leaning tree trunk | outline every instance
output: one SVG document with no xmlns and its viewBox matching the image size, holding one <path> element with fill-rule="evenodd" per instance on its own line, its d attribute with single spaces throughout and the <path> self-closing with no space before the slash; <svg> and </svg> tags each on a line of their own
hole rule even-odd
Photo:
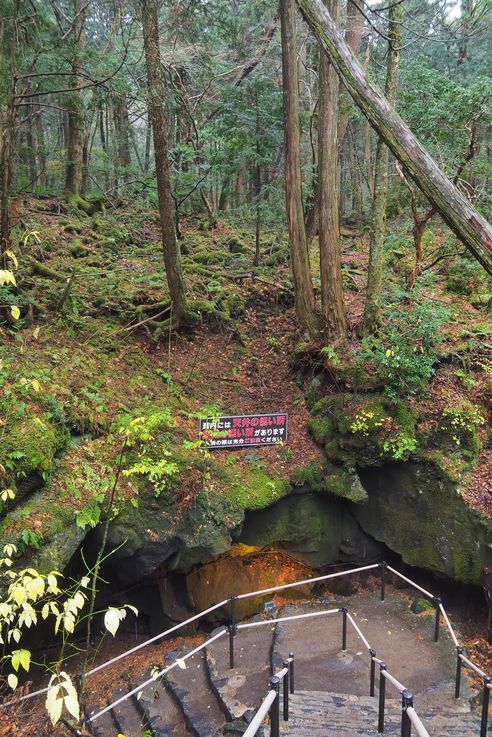
<svg viewBox="0 0 492 737">
<path fill-rule="evenodd" d="M 343 337 L 346 331 L 346 321 L 341 266 L 339 215 L 338 160 L 338 141 L 337 137 L 338 115 L 339 79 L 327 56 L 323 53 L 320 58 L 319 73 L 318 159 L 319 215 L 319 236 L 321 299 L 323 319 L 323 334 L 327 342 L 333 342 Z M 327 0 L 327 6 L 336 20 L 338 16 L 338 0 Z"/>
<path fill-rule="evenodd" d="M 377 144 L 374 177 L 374 194 L 372 214 L 372 224 L 370 238 L 368 276 L 362 328 L 362 335 L 368 335 L 374 332 L 380 323 L 380 308 L 382 289 L 383 259 L 384 255 L 384 238 L 386 227 L 386 212 L 388 181 L 389 150 L 380 137 Z M 403 8 L 402 3 L 390 5 L 388 31 L 389 45 L 385 89 L 385 94 L 388 102 L 392 107 L 396 104 L 398 81 L 400 54 L 403 38 Z"/>
<path fill-rule="evenodd" d="M 297 316 L 301 327 L 314 337 L 318 330 L 318 319 L 316 314 L 314 292 L 311 278 L 308 248 L 304 220 L 302 193 L 300 150 L 299 109 L 295 17 L 295 0 L 280 0 L 284 119 L 285 171 L 286 204 L 296 309 Z"/>
<path fill-rule="evenodd" d="M 338 33 L 337 28 L 321 0 L 297 0 L 304 17 L 318 39 L 354 100 L 374 128 L 451 229 L 472 253 L 488 272 L 492 274 L 492 227 L 473 207 L 445 175 L 390 104 L 376 84 L 368 80 L 360 64 Z"/>
<path fill-rule="evenodd" d="M 158 21 L 158 0 L 141 0 L 144 43 L 146 62 L 150 120 L 152 125 L 156 174 L 164 260 L 175 322 L 178 327 L 187 322 L 187 306 L 179 247 L 176 237 L 170 188 L 165 116 L 163 106 L 165 95 L 160 56 Z"/>
</svg>

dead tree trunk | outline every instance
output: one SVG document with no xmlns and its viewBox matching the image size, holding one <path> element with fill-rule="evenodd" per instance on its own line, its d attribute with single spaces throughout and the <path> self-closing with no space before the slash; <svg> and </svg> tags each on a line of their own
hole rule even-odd
<svg viewBox="0 0 492 737">
<path fill-rule="evenodd" d="M 185 324 L 187 320 L 187 307 L 179 247 L 176 237 L 170 188 L 167 142 L 164 110 L 163 105 L 165 94 L 161 65 L 158 23 L 158 0 L 142 0 L 141 6 L 142 12 L 143 34 L 146 61 L 150 119 L 152 124 L 157 185 L 161 226 L 163 251 L 167 281 L 172 302 L 174 318 L 177 326 Z"/>
<path fill-rule="evenodd" d="M 302 196 L 298 91 L 295 15 L 295 0 L 280 0 L 281 35 L 282 39 L 282 66 L 283 86 L 286 204 L 296 309 L 299 324 L 312 336 L 316 335 L 318 328 L 318 321 L 315 309 L 315 297 L 311 278 L 308 248 L 305 229 Z"/>
<path fill-rule="evenodd" d="M 335 25 L 321 0 L 297 0 L 304 17 L 321 44 L 354 100 L 374 128 L 428 199 L 436 208 L 445 222 L 488 272 L 492 274 L 492 227 L 473 207 L 445 175 L 412 133 L 409 128 L 388 102 L 377 85 L 368 80 L 358 61 L 338 33 Z"/>
</svg>

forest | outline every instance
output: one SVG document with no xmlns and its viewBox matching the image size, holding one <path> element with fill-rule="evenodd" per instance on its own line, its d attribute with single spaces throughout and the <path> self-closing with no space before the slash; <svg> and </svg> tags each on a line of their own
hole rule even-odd
<svg viewBox="0 0 492 737">
<path fill-rule="evenodd" d="M 89 735 L 88 713 L 109 699 L 109 679 L 90 677 L 94 664 L 124 650 L 133 635 L 141 638 L 231 595 L 306 577 L 339 565 L 372 563 L 388 557 L 476 601 L 478 625 L 464 630 L 471 653 L 490 670 L 491 637 L 484 632 L 483 572 L 492 571 L 492 54 L 491 0 L 212 0 L 1 0 L 0 19 L 0 551 L 0 735 Z M 243 432 L 217 433 L 215 445 L 202 431 L 235 417 L 269 418 Z M 131 678 L 141 676 L 151 661 L 135 659 Z M 19 698 L 46 685 L 42 699 Z M 200 572 L 205 565 L 214 571 L 204 585 Z"/>
</svg>

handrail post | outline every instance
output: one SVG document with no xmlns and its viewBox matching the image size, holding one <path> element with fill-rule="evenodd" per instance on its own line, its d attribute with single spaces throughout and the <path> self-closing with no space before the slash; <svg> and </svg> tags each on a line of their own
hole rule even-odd
<svg viewBox="0 0 492 737">
<path fill-rule="evenodd" d="M 488 715 L 489 704 L 490 696 L 490 686 L 492 682 L 492 678 L 486 675 L 483 679 L 483 694 L 482 709 L 481 720 L 480 737 L 487 737 Z"/>
<path fill-rule="evenodd" d="M 433 602 L 435 609 L 435 616 L 434 637 L 434 642 L 438 643 L 439 639 L 440 612 L 441 599 L 437 596 L 433 598 Z"/>
<path fill-rule="evenodd" d="M 459 645 L 456 649 L 457 655 L 456 669 L 455 686 L 455 699 L 459 699 L 460 697 L 461 680 L 462 666 L 462 661 L 461 657 L 463 650 Z"/>
<path fill-rule="evenodd" d="M 346 607 L 339 609 L 342 614 L 343 619 L 342 626 L 342 651 L 346 651 L 347 647 L 347 617 L 348 611 Z"/>
<path fill-rule="evenodd" d="M 275 698 L 270 708 L 270 737 L 280 737 L 279 721 L 280 723 L 279 703 L 280 680 L 277 676 L 273 676 L 270 680 L 270 688 L 276 692 Z"/>
<path fill-rule="evenodd" d="M 235 609 L 236 603 L 236 596 L 232 596 L 229 598 L 230 610 L 230 621 L 228 626 L 229 636 L 229 651 L 230 669 L 234 669 L 234 638 L 237 632 L 236 619 L 236 613 Z"/>
<path fill-rule="evenodd" d="M 295 677 L 294 666 L 294 654 L 292 651 L 289 655 L 290 662 L 289 667 L 289 683 L 290 693 L 294 695 L 295 685 L 295 680 L 294 675 Z"/>
<path fill-rule="evenodd" d="M 413 707 L 413 694 L 407 690 L 403 690 L 402 695 L 402 710 L 401 733 L 401 737 L 411 737 L 411 721 L 407 713 L 407 707 Z"/>
<path fill-rule="evenodd" d="M 370 647 L 369 652 L 371 660 L 370 671 L 370 696 L 374 698 L 375 692 L 375 668 L 376 664 L 374 659 L 376 656 L 376 651 Z"/>
<path fill-rule="evenodd" d="M 386 574 L 386 569 L 387 565 L 386 561 L 382 561 L 379 565 L 380 569 L 381 587 L 381 601 L 385 601 L 385 596 Z"/>
<path fill-rule="evenodd" d="M 287 659 L 283 663 L 284 668 L 287 668 L 287 672 L 283 679 L 283 721 L 289 721 L 289 677 L 290 667 L 291 661 Z"/>
<path fill-rule="evenodd" d="M 229 653 L 230 669 L 234 669 L 235 665 L 234 652 L 234 629 L 232 625 L 228 625 L 229 641 Z"/>
<path fill-rule="evenodd" d="M 386 669 L 386 664 L 382 661 L 380 664 L 379 693 L 379 698 L 378 721 L 378 733 L 384 733 L 384 723 L 385 701 L 385 695 L 386 683 L 384 673 Z"/>
</svg>

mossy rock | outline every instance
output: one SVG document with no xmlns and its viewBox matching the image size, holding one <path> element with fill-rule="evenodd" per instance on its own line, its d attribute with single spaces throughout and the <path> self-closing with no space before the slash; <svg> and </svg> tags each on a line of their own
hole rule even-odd
<svg viewBox="0 0 492 737">
<path fill-rule="evenodd" d="M 69 233 L 74 233 L 79 234 L 84 230 L 85 226 L 84 224 L 77 220 L 69 220 L 63 227 L 63 231 Z"/>
<path fill-rule="evenodd" d="M 75 238 L 69 245 L 68 249 L 71 255 L 75 258 L 82 258 L 87 256 L 90 254 L 90 250 L 85 246 L 81 240 Z"/>
<path fill-rule="evenodd" d="M 428 599 L 421 597 L 414 600 L 410 608 L 414 614 L 420 614 L 426 612 L 434 611 L 434 605 Z"/>
<path fill-rule="evenodd" d="M 416 435 L 416 417 L 412 410 L 402 402 L 394 404 L 382 395 L 358 396 L 347 394 L 323 397 L 313 405 L 311 412 L 310 429 L 317 443 L 324 446 L 328 458 L 350 468 L 356 464 L 360 467 L 375 465 L 380 465 L 386 460 L 405 455 L 407 457 L 418 450 L 418 441 Z"/>
<path fill-rule="evenodd" d="M 243 470 L 230 473 L 222 471 L 227 487 L 227 497 L 238 507 L 245 510 L 253 510 L 264 509 L 280 499 L 290 493 L 291 488 L 288 480 L 271 476 L 261 465 L 250 464 L 250 468 L 245 472 Z"/>
<path fill-rule="evenodd" d="M 108 563 L 117 579 L 125 583 L 140 581 L 142 577 L 153 574 L 159 566 L 165 564 L 168 570 L 186 571 L 198 563 L 227 551 L 231 545 L 231 534 L 241 527 L 244 515 L 242 511 L 223 494 L 212 491 L 202 490 L 187 508 L 181 508 L 173 493 L 162 494 L 158 499 L 149 493 L 142 493 L 138 508 L 128 507 L 111 523 L 108 538 L 108 549 L 115 550 Z M 93 544 L 98 545 L 100 536 L 97 529 Z"/>
<path fill-rule="evenodd" d="M 227 244 L 230 254 L 246 254 L 249 250 L 247 245 L 238 238 L 233 236 L 227 240 Z"/>
<path fill-rule="evenodd" d="M 492 293 L 481 293 L 477 294 L 472 294 L 470 297 L 470 303 L 475 307 L 488 307 L 492 301 Z"/>
<path fill-rule="evenodd" d="M 362 561 L 380 552 L 377 544 L 373 544 L 362 532 L 345 504 L 341 500 L 333 499 L 317 494 L 290 495 L 264 510 L 247 513 L 239 541 L 249 545 L 263 547 L 276 542 L 314 567 L 328 565 L 347 557 L 351 559 Z"/>
<path fill-rule="evenodd" d="M 85 199 L 79 195 L 71 195 L 68 199 L 68 203 L 74 208 L 79 211 L 85 213 L 85 215 L 92 216 L 96 212 L 96 208 L 94 204 Z"/>
<path fill-rule="evenodd" d="M 477 512 L 470 509 L 459 495 L 457 487 L 432 464 L 408 462 L 388 464 L 381 468 L 368 468 L 360 471 L 361 480 L 368 493 L 369 503 L 355 507 L 355 516 L 365 531 L 401 555 L 404 563 L 432 571 L 466 583 L 480 584 L 483 565 L 490 564 L 490 555 L 487 545 L 492 536 L 492 522 L 486 520 Z"/>
<path fill-rule="evenodd" d="M 23 478 L 37 471 L 44 479 L 50 474 L 55 456 L 60 451 L 68 444 L 69 434 L 66 428 L 60 424 L 52 424 L 45 415 L 23 418 L 9 427 L 2 439 L 2 445 L 0 451 L 0 463 L 7 467 L 12 467 L 13 473 L 16 478 Z"/>
<path fill-rule="evenodd" d="M 356 503 L 366 501 L 367 495 L 354 468 L 341 467 L 324 461 L 313 460 L 309 464 L 299 467 L 290 477 L 291 484 L 306 491 L 313 491 L 329 493 L 349 500 Z"/>
</svg>

